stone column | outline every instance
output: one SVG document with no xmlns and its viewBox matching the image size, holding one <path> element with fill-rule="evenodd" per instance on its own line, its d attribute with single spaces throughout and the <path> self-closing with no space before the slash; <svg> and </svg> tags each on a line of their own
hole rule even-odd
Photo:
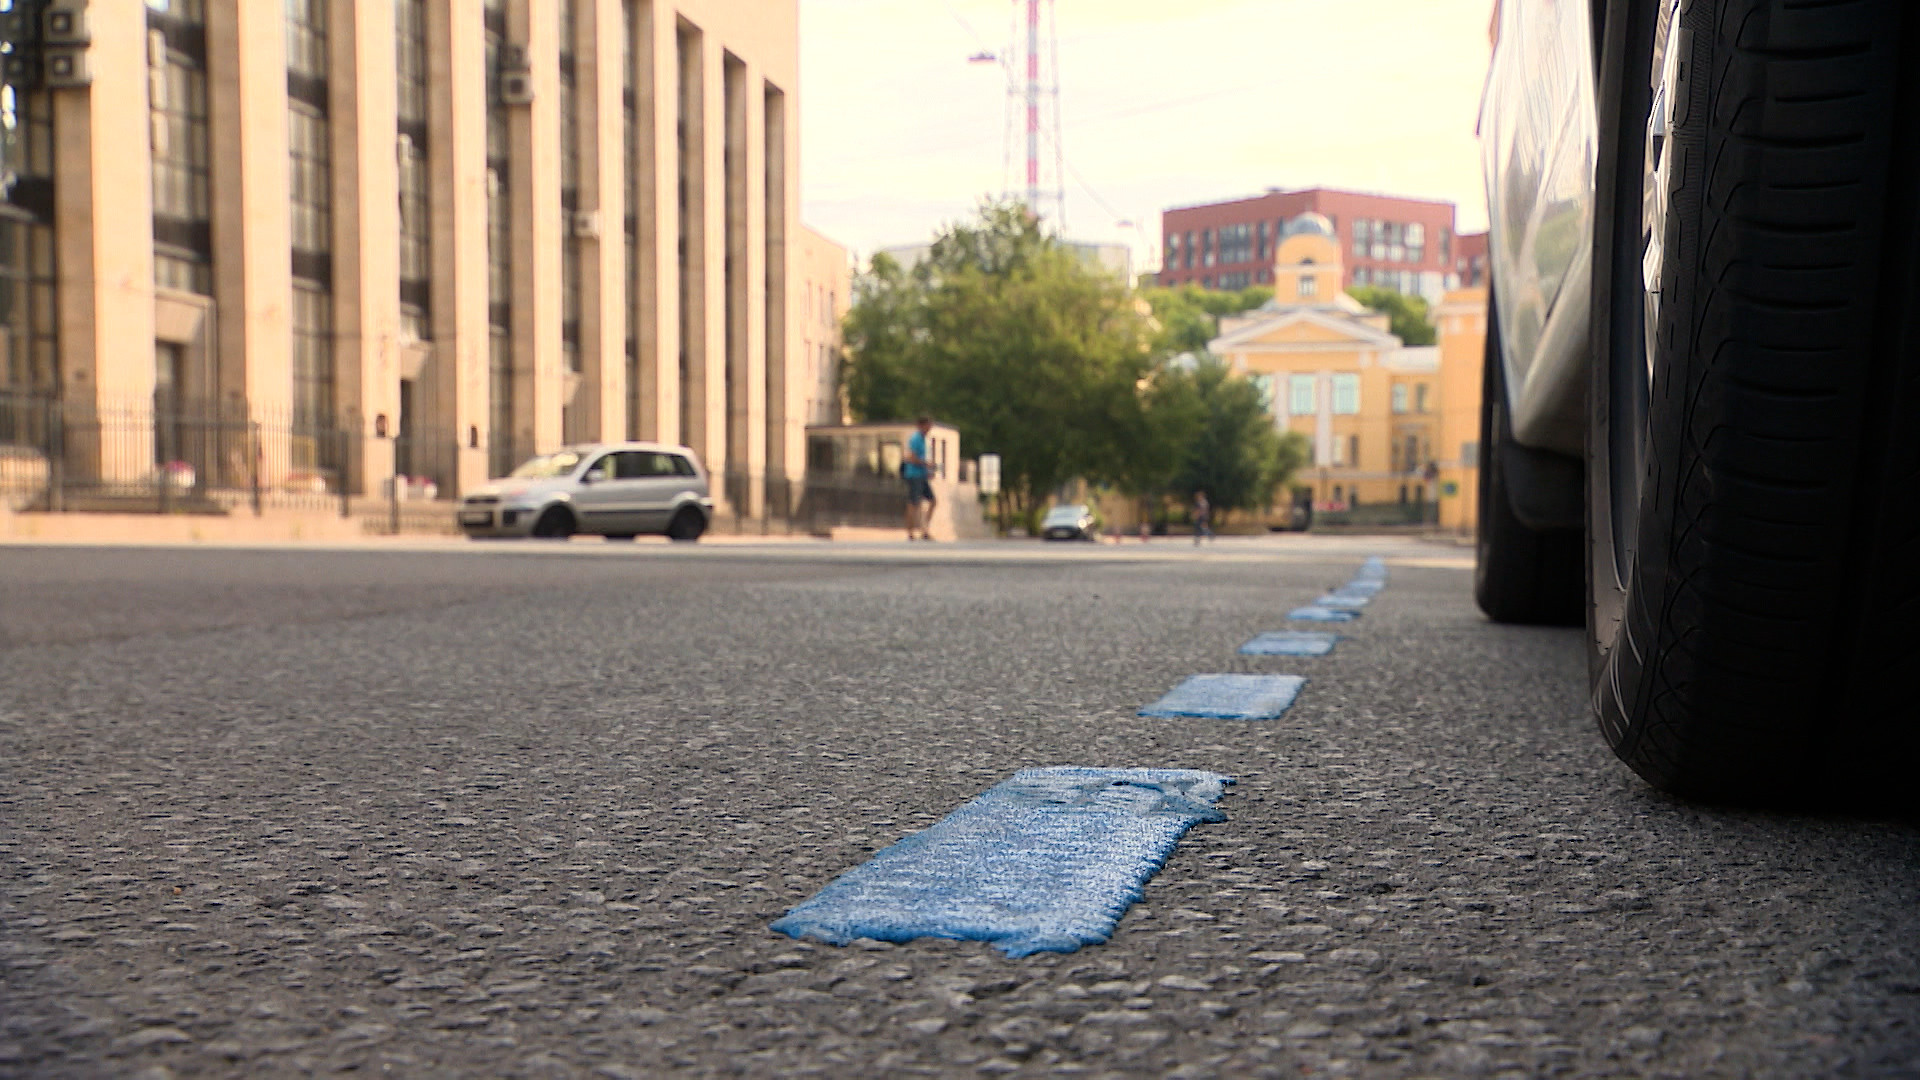
<svg viewBox="0 0 1920 1080">
<path fill-rule="evenodd" d="M 786 96 L 768 83 L 756 87 L 762 116 L 763 264 L 765 457 L 768 482 L 783 500 L 776 510 L 790 514 L 798 494 L 796 465 L 803 450 L 795 451 L 790 428 L 805 420 L 803 403 L 809 388 L 795 374 L 806 370 L 808 346 L 789 319 L 788 282 L 801 282 L 800 275 L 790 275 L 789 218 L 787 214 L 788 177 L 786 151 L 789 138 Z"/>
<path fill-rule="evenodd" d="M 489 365 L 486 125 L 486 65 L 483 0 L 428 0 L 427 45 L 430 75 L 428 166 L 431 178 L 431 242 L 432 357 L 422 375 L 419 394 L 423 428 L 451 431 L 458 446 L 455 485 L 460 492 L 483 484 L 487 478 L 486 432 L 489 406 Z"/>
<path fill-rule="evenodd" d="M 291 467 L 292 380 L 291 375 L 291 272 L 287 72 L 283 8 L 250 0 L 208 0 L 206 24 L 212 202 L 213 285 L 218 321 L 218 384 L 225 400 L 244 405 L 263 433 L 257 452 L 260 482 L 269 488 L 282 483 Z"/>
<path fill-rule="evenodd" d="M 396 119 L 395 15 L 391 0 L 359 0 L 330 4 L 329 98 L 332 165 L 334 342 L 337 404 L 358 423 L 348 465 L 349 491 L 375 495 L 392 476 L 399 417 L 399 192 Z"/>
<path fill-rule="evenodd" d="M 103 427 L 75 426 L 69 435 L 65 465 L 74 479 L 98 479 L 109 482 L 145 480 L 154 467 L 151 422 L 155 367 L 150 131 L 145 7 L 137 0 L 97 0 L 88 15 L 92 41 L 81 51 L 92 85 L 49 90 L 53 125 L 54 231 L 58 246 L 55 316 L 60 353 L 61 395 L 73 419 L 99 414 Z"/>
<path fill-rule="evenodd" d="M 692 266 L 683 287 L 695 301 L 691 321 L 700 327 L 699 348 L 691 353 L 690 368 L 702 382 L 701 391 L 693 400 L 696 429 L 689 441 L 713 474 L 722 475 L 735 464 L 727 444 L 727 283 L 725 271 L 728 240 L 725 153 L 727 133 L 725 51 L 713 34 L 699 34 L 698 114 L 702 137 L 698 148 L 689 145 L 689 157 L 699 172 L 701 196 L 696 207 L 691 199 L 687 211 L 702 223 L 698 242 L 689 242 L 689 258 L 698 258 L 699 272 L 695 274 Z"/>
<path fill-rule="evenodd" d="M 523 49 L 533 89 L 531 105 L 511 107 L 509 144 L 513 266 L 514 437 L 530 441 L 532 452 L 545 452 L 561 444 L 566 373 L 562 345 L 562 210 L 560 197 L 559 78 L 558 56 L 559 10 L 554 0 L 513 0 L 508 7 L 506 46 Z"/>
</svg>

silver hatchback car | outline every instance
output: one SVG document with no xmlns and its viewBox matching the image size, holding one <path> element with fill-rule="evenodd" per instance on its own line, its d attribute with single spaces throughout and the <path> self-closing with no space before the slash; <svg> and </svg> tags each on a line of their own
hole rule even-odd
<svg viewBox="0 0 1920 1080">
<path fill-rule="evenodd" d="M 578 533 L 595 534 L 615 540 L 630 540 L 642 533 L 663 534 L 675 540 L 696 541 L 706 529 L 714 512 L 707 474 L 691 449 L 654 443 L 632 442 L 570 446 L 528 460 L 507 476 L 465 496 L 458 509 L 458 524 L 470 539 L 519 537 L 564 538 Z"/>
</svg>

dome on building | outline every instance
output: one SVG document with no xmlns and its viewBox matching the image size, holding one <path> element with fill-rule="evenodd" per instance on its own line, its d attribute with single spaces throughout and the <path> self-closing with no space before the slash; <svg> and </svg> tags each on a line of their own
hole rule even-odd
<svg viewBox="0 0 1920 1080">
<path fill-rule="evenodd" d="M 1294 218 L 1287 223 L 1282 234 L 1284 239 L 1299 235 L 1316 235 L 1332 238 L 1336 236 L 1333 224 L 1327 217 L 1316 212 L 1306 212 Z"/>
</svg>

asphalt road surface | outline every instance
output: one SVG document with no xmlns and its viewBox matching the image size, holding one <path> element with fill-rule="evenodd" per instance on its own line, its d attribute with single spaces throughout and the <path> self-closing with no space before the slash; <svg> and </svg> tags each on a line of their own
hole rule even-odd
<svg viewBox="0 0 1920 1080">
<path fill-rule="evenodd" d="M 1473 608 L 1461 552 L 1441 546 L 1288 538 L 1191 546 L 627 545 L 424 546 L 416 550 L 0 549 L 0 1076 L 260 1076 L 316 1073 L 625 1078 L 655 1076 L 1920 1076 L 1920 830 L 1912 822 L 1699 808 L 1653 794 L 1605 751 L 1587 714 L 1580 632 L 1491 626 Z M 1196 826 L 1105 945 L 1011 961 L 982 943 L 816 944 L 773 934 L 767 924 L 838 875 L 1025 766 L 1195 767 L 1233 775 L 1221 823 Z M 1374 551 L 1390 558 L 1392 581 L 1331 657 L 1240 658 L 1237 645 L 1351 574 Z M 1300 673 L 1310 680 L 1291 713 L 1271 722 L 1144 719 L 1134 714 L 1189 673 Z"/>
</svg>

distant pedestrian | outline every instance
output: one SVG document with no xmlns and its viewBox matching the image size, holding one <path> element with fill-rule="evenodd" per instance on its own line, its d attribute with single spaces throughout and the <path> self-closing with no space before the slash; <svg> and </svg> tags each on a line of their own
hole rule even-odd
<svg viewBox="0 0 1920 1080">
<path fill-rule="evenodd" d="M 932 473 L 927 437 L 932 425 L 931 417 L 923 415 L 916 420 L 916 431 L 908 439 L 901 472 L 907 488 L 906 528 L 908 541 L 919 539 L 929 541 L 933 539 L 928 531 L 936 503 L 930 482 Z"/>
<path fill-rule="evenodd" d="M 1204 537 L 1210 539 L 1214 536 L 1211 527 L 1211 504 L 1205 491 L 1196 491 L 1193 504 L 1194 543 L 1197 547 Z"/>
</svg>

